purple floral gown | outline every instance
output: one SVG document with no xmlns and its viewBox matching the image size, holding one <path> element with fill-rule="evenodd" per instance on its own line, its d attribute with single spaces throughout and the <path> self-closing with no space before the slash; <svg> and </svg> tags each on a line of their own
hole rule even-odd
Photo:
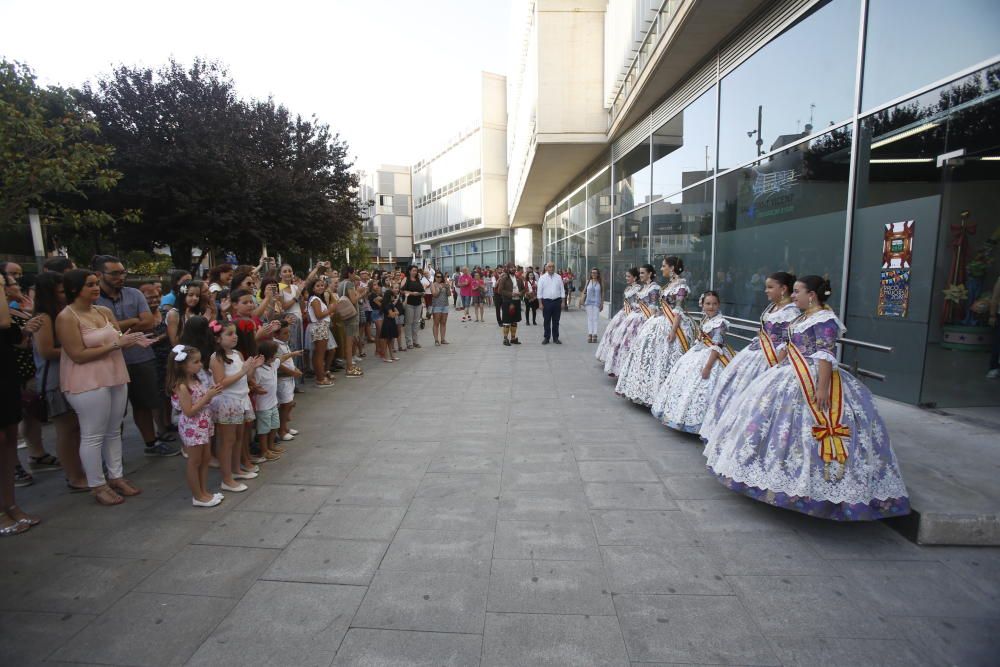
<svg viewBox="0 0 1000 667">
<path fill-rule="evenodd" d="M 621 363 L 627 354 L 641 327 L 647 320 L 638 305 L 641 302 L 645 303 L 653 313 L 657 312 L 660 293 L 660 287 L 656 282 L 643 286 L 639 286 L 632 303 L 633 311 L 623 320 L 615 338 L 612 342 L 604 367 L 606 373 L 613 376 L 617 376 L 620 370 Z"/>
<path fill-rule="evenodd" d="M 642 405 L 650 406 L 657 390 L 665 379 L 671 367 L 684 353 L 677 336 L 668 344 L 667 337 L 671 325 L 656 303 L 652 316 L 643 323 L 622 362 L 616 387 L 616 393 Z M 681 319 L 680 329 L 684 331 L 690 344 L 694 342 L 695 328 L 693 322 L 683 311 L 683 302 L 689 292 L 685 279 L 677 278 L 661 290 L 662 301 Z"/>
<path fill-rule="evenodd" d="M 770 368 L 759 339 L 755 337 L 751 343 L 741 350 L 721 373 L 708 402 L 700 431 L 702 439 L 706 440 L 732 401 L 741 394 L 752 381 Z M 761 316 L 762 330 L 768 336 L 777 353 L 785 347 L 785 333 L 790 323 L 800 315 L 799 309 L 793 303 L 789 303 L 775 311 L 774 304 L 769 305 Z"/>
<path fill-rule="evenodd" d="M 841 370 L 844 403 L 842 423 L 850 429 L 850 436 L 843 440 L 848 456 L 844 464 L 825 464 L 820 456 L 820 443 L 812 436 L 813 418 L 791 364 L 788 359 L 757 377 L 727 408 L 710 434 L 704 450 L 708 465 L 722 484 L 737 492 L 769 504 L 818 517 L 842 521 L 866 521 L 909 514 L 908 496 L 884 422 L 878 414 L 871 392 L 850 374 Z M 831 309 L 825 309 L 793 321 L 788 328 L 787 337 L 802 353 L 815 383 L 817 379 L 820 359 L 836 365 L 835 342 L 845 329 Z"/>
<path fill-rule="evenodd" d="M 728 356 L 724 335 L 730 323 L 720 314 L 702 321 L 699 328 L 712 342 L 709 346 L 699 334 L 688 351 L 674 364 L 666 378 L 657 391 L 651 406 L 651 413 L 667 427 L 690 433 L 699 433 L 709 399 L 724 367 L 721 361 L 716 361 L 707 380 L 702 377 L 702 371 L 712 351 L 716 351 L 721 356 Z"/>
<path fill-rule="evenodd" d="M 638 283 L 626 286 L 623 294 L 624 300 L 633 308 L 632 313 L 626 313 L 624 308 L 620 309 L 611 319 L 602 336 L 595 353 L 596 359 L 601 362 L 606 362 L 609 354 L 620 342 L 620 331 L 629 315 L 635 314 L 635 305 L 636 297 L 641 287 Z"/>
</svg>

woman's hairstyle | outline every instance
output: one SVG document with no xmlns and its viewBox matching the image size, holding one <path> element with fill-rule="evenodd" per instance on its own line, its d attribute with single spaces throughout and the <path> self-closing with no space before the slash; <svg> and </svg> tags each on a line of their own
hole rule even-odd
<svg viewBox="0 0 1000 667">
<path fill-rule="evenodd" d="M 277 344 L 272 340 L 264 340 L 259 343 L 257 347 L 257 353 L 263 356 L 266 362 L 270 362 L 275 356 L 277 354 L 278 348 Z"/>
<path fill-rule="evenodd" d="M 62 274 L 66 271 L 72 269 L 74 265 L 73 261 L 64 256 L 56 256 L 46 259 L 42 266 L 45 271 L 50 271 Z"/>
<path fill-rule="evenodd" d="M 211 355 L 215 348 L 215 340 L 209 324 L 209 319 L 201 315 L 194 315 L 185 320 L 177 343 L 196 348 L 200 351 L 203 366 L 207 369 L 209 364 Z M 216 323 L 220 327 L 222 331 L 222 325 Z"/>
<path fill-rule="evenodd" d="M 37 276 L 35 287 L 35 301 L 34 314 L 48 314 L 53 322 L 63 306 L 59 301 L 57 293 L 57 287 L 64 284 L 64 274 L 50 271 L 44 271 Z"/>
<path fill-rule="evenodd" d="M 698 304 L 700 308 L 702 307 L 706 298 L 710 296 L 714 296 L 721 306 L 721 298 L 718 292 L 714 290 L 707 290 L 700 295 L 699 299 Z"/>
<path fill-rule="evenodd" d="M 654 267 L 650 264 L 643 264 L 640 268 L 646 270 L 647 274 L 653 278 L 655 278 L 656 274 Z"/>
<path fill-rule="evenodd" d="M 445 279 L 445 275 L 441 272 L 439 271 L 434 274 L 434 280 L 438 280 L 440 277 L 440 279 L 443 283 Z"/>
<path fill-rule="evenodd" d="M 639 278 L 639 269 L 636 267 L 632 267 L 626 270 L 628 271 L 626 272 L 633 276 L 634 279 L 638 280 Z"/>
<path fill-rule="evenodd" d="M 261 280 L 258 294 L 259 298 L 263 299 L 266 293 L 267 288 L 272 284 L 277 285 L 278 281 L 273 277 L 266 277 Z"/>
<path fill-rule="evenodd" d="M 596 272 L 597 276 L 596 280 L 597 284 L 603 288 L 603 279 L 601 271 L 596 266 L 590 269 L 588 276 L 588 281 L 591 279 L 589 274 Z"/>
<path fill-rule="evenodd" d="M 772 280 L 786 287 L 790 294 L 796 280 L 796 276 L 786 272 L 782 272 L 778 271 L 768 276 L 768 279 Z"/>
<path fill-rule="evenodd" d="M 203 315 L 205 310 L 203 298 L 205 293 L 206 288 L 203 283 L 197 280 L 190 280 L 180 284 L 177 288 L 177 299 L 174 304 L 182 323 L 189 314 L 188 306 L 186 300 L 188 293 L 191 289 L 199 289 L 199 304 L 189 312 L 196 315 Z"/>
<path fill-rule="evenodd" d="M 169 291 L 175 294 L 178 299 L 182 298 L 179 288 L 182 283 L 181 279 L 191 274 L 191 272 L 180 269 L 173 269 L 168 272 L 169 282 Z"/>
<path fill-rule="evenodd" d="M 252 271 L 244 270 L 238 270 L 234 272 L 230 282 L 230 289 L 233 291 L 239 290 L 242 283 L 249 277 L 253 275 Z"/>
<path fill-rule="evenodd" d="M 72 269 L 63 274 L 63 281 L 65 294 L 67 303 L 72 303 L 78 297 L 85 285 L 88 277 L 98 275 L 95 271 L 80 269 Z"/>
<path fill-rule="evenodd" d="M 807 275 L 796 279 L 796 282 L 802 283 L 809 292 L 814 292 L 819 300 L 820 304 L 825 304 L 832 293 L 832 288 L 829 280 L 817 275 Z"/>
<path fill-rule="evenodd" d="M 198 355 L 201 362 L 202 353 L 197 347 L 179 344 L 169 352 L 166 370 L 166 379 L 165 388 L 168 394 L 173 393 L 177 385 L 184 382 L 189 379 L 182 370 L 184 364 L 191 359 L 191 355 Z"/>
<path fill-rule="evenodd" d="M 209 325 L 213 335 L 213 345 L 214 353 L 222 359 L 225 364 L 231 363 L 231 359 L 221 345 L 221 335 L 227 330 L 231 328 L 236 329 L 238 335 L 238 331 L 235 322 L 220 322 L 212 320 Z"/>
<path fill-rule="evenodd" d="M 213 267 L 209 271 L 208 276 L 208 280 L 213 283 L 220 283 L 222 274 L 234 271 L 232 264 L 224 263 Z"/>
<path fill-rule="evenodd" d="M 303 299 L 307 301 L 314 295 L 313 291 L 316 284 L 321 281 L 329 284 L 329 280 L 323 275 L 319 275 L 306 282 L 306 283 L 302 292 Z"/>
<path fill-rule="evenodd" d="M 666 264 L 668 266 L 672 267 L 675 273 L 679 275 L 683 273 L 684 269 L 684 265 L 683 260 L 676 256 L 668 256 L 663 260 Z"/>
</svg>

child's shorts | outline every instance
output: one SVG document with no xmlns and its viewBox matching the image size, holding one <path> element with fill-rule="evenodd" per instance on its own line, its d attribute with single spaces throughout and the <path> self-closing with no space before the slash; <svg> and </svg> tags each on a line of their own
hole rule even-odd
<svg viewBox="0 0 1000 667">
<path fill-rule="evenodd" d="M 257 411 L 256 416 L 256 430 L 258 435 L 266 435 L 279 428 L 279 415 L 277 406 Z"/>
<path fill-rule="evenodd" d="M 288 378 L 280 378 L 278 382 L 276 394 L 279 405 L 287 404 L 294 401 L 294 392 L 295 384 L 294 379 Z"/>
<path fill-rule="evenodd" d="M 255 415 L 248 395 L 241 398 L 224 395 L 219 395 L 214 398 L 212 402 L 212 408 L 215 418 L 216 424 L 239 425 L 253 420 Z"/>
</svg>

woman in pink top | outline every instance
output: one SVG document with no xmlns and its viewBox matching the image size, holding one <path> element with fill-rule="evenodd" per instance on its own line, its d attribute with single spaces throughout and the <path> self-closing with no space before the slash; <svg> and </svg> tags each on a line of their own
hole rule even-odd
<svg viewBox="0 0 1000 667">
<path fill-rule="evenodd" d="M 471 307 L 473 292 L 473 279 L 469 272 L 468 267 L 461 267 L 461 272 L 456 283 L 460 294 L 463 306 L 463 316 L 461 321 L 472 321 Z"/>
<path fill-rule="evenodd" d="M 79 418 L 81 435 L 80 457 L 88 479 L 88 484 L 99 505 L 117 505 L 124 501 L 123 496 L 135 496 L 141 491 L 123 476 L 121 428 L 126 406 L 129 377 L 121 350 L 136 345 L 147 347 L 153 342 L 142 333 L 120 332 L 114 315 L 105 307 L 95 305 L 101 293 L 97 273 L 83 270 L 72 270 L 64 273 L 64 289 L 68 305 L 56 317 L 56 333 L 62 345 L 60 365 L 60 387 Z M 102 464 L 108 469 L 108 480 L 104 475 Z"/>
</svg>

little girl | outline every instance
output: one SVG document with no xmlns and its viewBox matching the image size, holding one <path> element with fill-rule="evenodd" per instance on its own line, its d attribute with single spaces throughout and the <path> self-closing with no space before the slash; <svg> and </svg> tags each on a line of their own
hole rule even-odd
<svg viewBox="0 0 1000 667">
<path fill-rule="evenodd" d="M 260 342 L 258 349 L 264 363 L 255 372 L 254 377 L 257 388 L 256 395 L 256 431 L 260 455 L 265 461 L 273 461 L 280 458 L 285 448 L 275 444 L 275 434 L 279 427 L 277 388 L 278 384 L 278 366 L 281 362 L 277 358 L 278 346 L 274 341 L 268 340 Z"/>
<path fill-rule="evenodd" d="M 401 335 L 400 327 L 397 324 L 397 318 L 401 311 L 399 310 L 395 301 L 393 301 L 392 293 L 386 293 L 380 301 L 379 306 L 383 315 L 383 320 L 382 325 L 379 331 L 379 341 L 382 345 L 384 354 L 383 361 L 387 363 L 391 363 L 399 359 L 394 354 L 392 348 L 393 346 L 392 341 Z"/>
<path fill-rule="evenodd" d="M 293 440 L 298 431 L 289 427 L 292 409 L 295 407 L 294 394 L 296 380 L 302 376 L 302 372 L 296 368 L 293 360 L 303 354 L 301 350 L 291 351 L 289 343 L 291 332 L 291 324 L 288 319 L 281 320 L 281 327 L 275 335 L 275 341 L 277 345 L 280 364 L 278 368 L 278 386 L 277 390 L 279 421 L 278 439 L 282 441 Z"/>
<path fill-rule="evenodd" d="M 698 434 L 713 390 L 723 369 L 731 357 L 724 338 L 729 323 L 720 314 L 720 298 L 716 291 L 706 291 L 700 298 L 699 305 L 704 314 L 695 341 L 673 366 L 656 393 L 651 409 L 654 416 L 667 426 L 685 432 Z"/>
<path fill-rule="evenodd" d="M 246 359 L 237 350 L 237 328 L 235 323 L 222 324 L 214 320 L 209 324 L 215 336 L 216 348 L 210 366 L 214 382 L 221 387 L 220 394 L 213 399 L 212 403 L 218 435 L 217 442 L 222 478 L 221 488 L 226 491 L 241 492 L 248 489 L 239 479 L 251 479 L 257 476 L 255 472 L 243 472 L 240 467 L 241 451 L 245 436 L 245 423 L 254 421 L 254 414 L 250 400 L 247 375 L 252 373 L 263 364 L 263 358 L 259 356 Z"/>
<path fill-rule="evenodd" d="M 167 367 L 167 387 L 171 395 L 171 403 L 174 409 L 179 411 L 178 432 L 187 454 L 186 478 L 192 493 L 192 504 L 197 507 L 212 507 L 218 505 L 224 498 L 222 493 L 211 494 L 207 489 L 207 472 L 211 455 L 209 444 L 214 433 L 211 402 L 223 390 L 219 384 L 205 385 L 199 377 L 202 370 L 201 353 L 197 348 L 178 344 L 171 349 Z"/>
</svg>

